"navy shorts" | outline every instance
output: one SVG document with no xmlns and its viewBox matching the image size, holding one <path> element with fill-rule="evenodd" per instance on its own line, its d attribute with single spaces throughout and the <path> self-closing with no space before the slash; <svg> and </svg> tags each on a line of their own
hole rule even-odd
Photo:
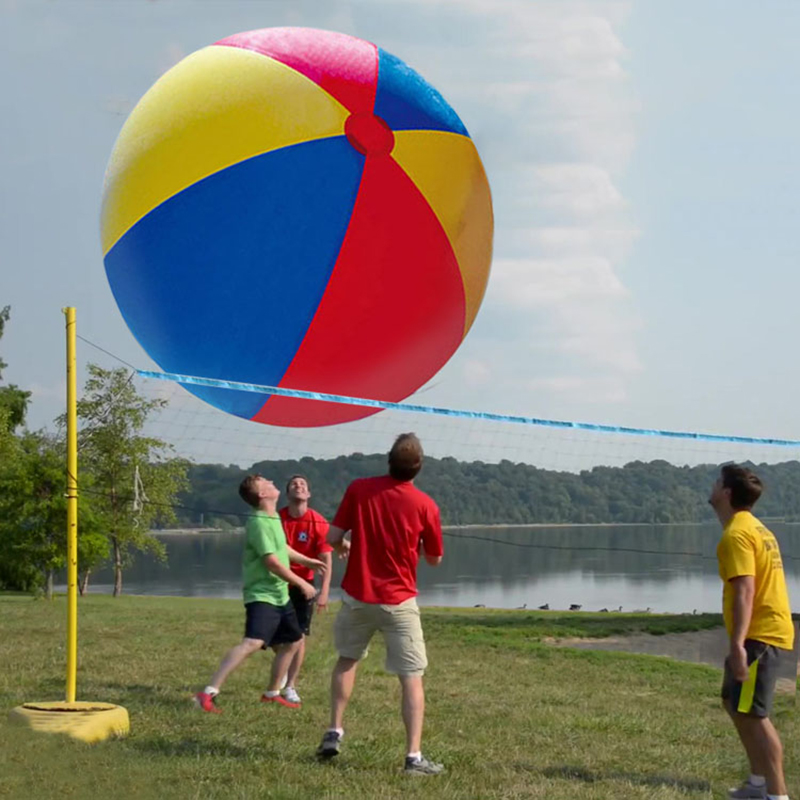
<svg viewBox="0 0 800 800">
<path fill-rule="evenodd" d="M 299 626 L 303 634 L 307 636 L 310 635 L 311 623 L 315 601 L 315 599 L 310 600 L 306 599 L 301 590 L 295 586 L 290 586 L 289 591 L 290 601 L 295 609 Z"/>
<path fill-rule="evenodd" d="M 723 700 L 727 701 L 734 711 L 746 715 L 763 718 L 768 717 L 771 709 L 775 690 L 780 653 L 779 649 L 760 641 L 747 639 L 744 643 L 750 672 L 748 679 L 742 683 L 735 680 L 730 668 L 728 659 L 725 660 L 724 675 L 721 695 Z"/>
<path fill-rule="evenodd" d="M 264 642 L 263 648 L 296 642 L 303 636 L 299 625 L 293 604 L 289 602 L 284 606 L 277 606 L 266 602 L 254 601 L 245 605 L 246 613 L 245 638 L 260 640 Z"/>
</svg>

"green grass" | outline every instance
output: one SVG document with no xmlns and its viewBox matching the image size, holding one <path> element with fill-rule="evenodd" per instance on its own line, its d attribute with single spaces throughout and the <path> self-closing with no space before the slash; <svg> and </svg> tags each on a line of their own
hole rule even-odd
<svg viewBox="0 0 800 800">
<path fill-rule="evenodd" d="M 723 626 L 722 614 L 672 615 L 547 611 L 517 611 L 482 609 L 452 609 L 430 610 L 426 616 L 432 635 L 438 636 L 443 627 L 457 625 L 464 635 L 476 633 L 481 641 L 519 639 L 539 641 L 555 638 L 601 638 L 613 636 L 647 633 L 654 635 L 699 631 Z"/>
<path fill-rule="evenodd" d="M 423 611 L 431 665 L 426 681 L 428 703 L 424 747 L 430 756 L 445 763 L 449 773 L 438 778 L 416 779 L 402 776 L 403 737 L 397 680 L 383 673 L 383 649 L 378 640 L 362 667 L 348 715 L 345 747 L 338 763 L 320 766 L 311 756 L 327 721 L 328 679 L 335 657 L 331 644 L 332 613 L 318 618 L 300 689 L 305 701 L 302 711 L 262 706 L 257 699 L 265 684 L 269 657 L 257 653 L 230 679 L 220 700 L 224 715 L 204 715 L 192 709 L 188 698 L 208 679 L 225 650 L 239 639 L 244 617 L 239 602 L 194 599 L 91 596 L 80 601 L 79 699 L 120 703 L 130 711 L 132 730 L 128 739 L 87 746 L 59 736 L 35 734 L 0 719 L 0 796 L 18 798 L 417 798 L 717 798 L 744 773 L 745 763 L 731 725 L 718 705 L 719 670 L 652 657 L 554 648 L 541 641 L 545 637 L 599 636 L 648 630 L 671 632 L 719 623 L 714 615 L 668 617 L 440 609 Z M 25 701 L 56 699 L 63 697 L 65 599 L 50 603 L 16 596 L 1 596 L 0 695 L 4 712 Z M 800 790 L 800 729 L 792 698 L 780 697 L 773 717 L 784 739 L 790 791 Z"/>
</svg>

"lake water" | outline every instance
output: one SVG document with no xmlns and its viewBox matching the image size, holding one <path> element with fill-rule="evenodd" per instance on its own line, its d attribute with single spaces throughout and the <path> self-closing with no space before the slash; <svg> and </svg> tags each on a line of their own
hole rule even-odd
<svg viewBox="0 0 800 800">
<path fill-rule="evenodd" d="M 565 609 L 576 603 L 585 610 L 618 609 L 629 611 L 650 608 L 655 612 L 720 611 L 721 591 L 714 549 L 720 533 L 718 525 L 690 525 L 632 526 L 563 526 L 448 529 L 445 533 L 445 557 L 441 566 L 434 569 L 421 561 L 418 574 L 421 605 L 475 606 L 480 604 L 490 608 L 534 608 L 547 603 L 551 609 Z M 241 532 L 158 533 L 168 552 L 166 564 L 142 555 L 124 572 L 123 591 L 128 594 L 231 598 L 241 598 L 241 556 L 243 540 Z M 800 526 L 780 523 L 769 524 L 780 541 L 793 608 L 800 609 Z M 92 576 L 90 591 L 110 592 L 113 582 L 112 572 L 106 569 Z M 332 598 L 337 599 L 343 564 L 335 563 Z"/>
</svg>

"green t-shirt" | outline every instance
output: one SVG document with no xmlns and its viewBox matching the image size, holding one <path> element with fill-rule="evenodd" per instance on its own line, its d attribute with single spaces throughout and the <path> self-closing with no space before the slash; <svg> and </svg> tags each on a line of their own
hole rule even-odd
<svg viewBox="0 0 800 800">
<path fill-rule="evenodd" d="M 246 527 L 246 540 L 243 558 L 243 595 L 245 604 L 256 601 L 269 603 L 278 606 L 285 606 L 289 601 L 288 586 L 287 582 L 270 572 L 264 562 L 264 556 L 274 553 L 280 562 L 288 569 L 290 565 L 285 534 L 279 516 L 270 516 L 262 511 L 258 511 L 249 518 Z"/>
</svg>

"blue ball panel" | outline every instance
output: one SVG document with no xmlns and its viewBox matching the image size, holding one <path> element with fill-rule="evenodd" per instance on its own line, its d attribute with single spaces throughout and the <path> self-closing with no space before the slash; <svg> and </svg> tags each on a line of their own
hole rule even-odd
<svg viewBox="0 0 800 800">
<path fill-rule="evenodd" d="M 392 130 L 436 130 L 453 132 L 468 136 L 468 132 L 458 116 L 438 91 L 401 60 L 378 47 L 379 56 L 378 79 L 374 113 L 386 121 Z"/>
<path fill-rule="evenodd" d="M 125 321 L 143 348 L 165 370 L 194 376 L 272 385 L 279 383 L 303 339 L 326 288 L 348 226 L 361 179 L 365 159 L 342 136 L 295 145 L 258 156 L 211 175 L 159 205 L 127 231 L 104 258 L 108 280 Z M 270 396 L 193 386 L 185 388 L 224 411 L 250 419 Z"/>
</svg>

